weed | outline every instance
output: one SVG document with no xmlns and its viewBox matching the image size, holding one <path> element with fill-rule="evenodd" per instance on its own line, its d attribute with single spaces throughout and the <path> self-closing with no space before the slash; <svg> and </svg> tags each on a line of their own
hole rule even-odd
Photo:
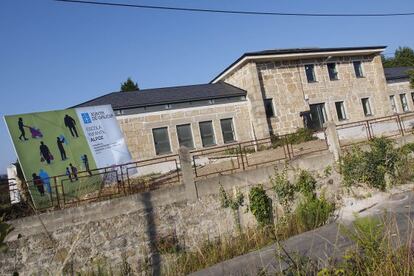
<svg viewBox="0 0 414 276">
<path fill-rule="evenodd" d="M 257 221 L 259 226 L 264 226 L 272 224 L 273 217 L 272 210 L 272 201 L 270 197 L 268 197 L 262 185 L 257 186 L 252 188 L 249 193 L 249 198 L 250 204 L 249 208 L 252 213 L 255 217 Z"/>
</svg>

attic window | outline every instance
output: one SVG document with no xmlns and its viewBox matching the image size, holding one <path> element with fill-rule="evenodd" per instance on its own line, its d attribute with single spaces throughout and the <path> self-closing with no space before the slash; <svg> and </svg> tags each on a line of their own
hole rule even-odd
<svg viewBox="0 0 414 276">
<path fill-rule="evenodd" d="M 172 107 L 172 105 L 170 104 L 166 104 L 165 107 L 165 109 L 171 109 Z"/>
<path fill-rule="evenodd" d="M 215 102 L 215 100 L 214 99 L 210 99 L 209 102 L 209 104 L 214 104 Z"/>
</svg>

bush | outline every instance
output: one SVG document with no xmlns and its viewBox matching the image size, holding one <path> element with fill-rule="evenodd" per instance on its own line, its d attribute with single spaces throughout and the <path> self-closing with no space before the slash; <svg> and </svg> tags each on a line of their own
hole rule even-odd
<svg viewBox="0 0 414 276">
<path fill-rule="evenodd" d="M 290 182 L 287 178 L 287 174 L 286 167 L 282 172 L 282 173 L 275 172 L 275 173 L 274 177 L 271 177 L 270 180 L 271 183 L 274 191 L 281 205 L 282 205 L 285 212 L 290 212 L 292 204 L 293 203 L 296 190 L 296 186 Z"/>
<path fill-rule="evenodd" d="M 300 128 L 294 133 L 292 133 L 288 135 L 286 141 L 282 139 L 277 135 L 272 135 L 270 136 L 273 149 L 278 147 L 281 146 L 287 142 L 291 144 L 298 144 L 309 141 L 314 140 L 318 139 L 317 138 L 313 136 L 313 131 L 309 129 L 305 128 Z"/>
<path fill-rule="evenodd" d="M 308 231 L 324 225 L 332 215 L 335 209 L 335 204 L 327 200 L 323 194 L 319 198 L 315 196 L 311 195 L 306 196 L 305 199 L 300 202 L 295 211 L 295 214 L 297 218 L 297 223 L 299 228 L 299 232 Z"/>
<path fill-rule="evenodd" d="M 309 172 L 305 170 L 301 170 L 298 179 L 296 183 L 297 191 L 302 193 L 305 196 L 309 196 L 314 195 L 316 187 L 316 183 L 317 183 L 315 179 Z"/>
<path fill-rule="evenodd" d="M 345 185 L 349 186 L 359 182 L 367 183 L 370 186 L 384 191 L 386 187 L 385 174 L 390 176 L 392 180 L 396 179 L 400 167 L 405 165 L 400 161 L 407 155 L 407 151 L 403 149 L 395 149 L 393 146 L 393 141 L 383 137 L 381 138 L 374 138 L 369 143 L 370 147 L 370 151 L 363 151 L 359 148 L 355 147 L 342 158 L 341 166 L 341 170 L 343 177 L 343 181 Z"/>
<path fill-rule="evenodd" d="M 249 193 L 249 198 L 250 204 L 249 208 L 252 213 L 255 217 L 257 221 L 259 226 L 264 226 L 272 224 L 273 215 L 272 212 L 272 201 L 270 197 L 268 197 L 262 185 L 257 186 L 252 188 Z"/>
</svg>

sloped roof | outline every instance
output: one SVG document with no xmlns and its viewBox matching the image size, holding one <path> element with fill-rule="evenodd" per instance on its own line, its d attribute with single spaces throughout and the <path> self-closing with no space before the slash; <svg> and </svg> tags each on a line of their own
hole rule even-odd
<svg viewBox="0 0 414 276">
<path fill-rule="evenodd" d="M 363 46 L 359 47 L 350 47 L 320 48 L 316 47 L 302 48 L 278 49 L 273 49 L 261 51 L 249 52 L 245 53 L 227 67 L 214 78 L 211 82 L 213 83 L 220 79 L 226 72 L 231 71 L 232 68 L 238 64 L 243 62 L 243 60 L 247 59 L 264 57 L 269 56 L 274 56 L 293 55 L 297 55 L 301 54 L 308 55 L 313 53 L 317 54 L 318 53 L 324 54 L 322 53 L 341 52 L 351 52 L 362 51 L 369 52 L 367 51 L 376 52 L 384 50 L 387 46 Z"/>
<path fill-rule="evenodd" d="M 392 67 L 390 68 L 384 68 L 384 72 L 385 74 L 386 80 L 399 80 L 408 79 L 408 71 L 410 70 L 414 70 L 414 67 Z"/>
<path fill-rule="evenodd" d="M 83 107 L 90 106 L 111 104 L 114 110 L 120 109 L 140 107 L 184 102 L 222 98 L 246 95 L 246 91 L 226 83 L 222 82 L 220 82 L 213 84 L 205 84 L 182 86 L 160 88 L 148 89 L 130 92 L 113 92 L 105 95 L 80 104 L 73 107 Z"/>
</svg>

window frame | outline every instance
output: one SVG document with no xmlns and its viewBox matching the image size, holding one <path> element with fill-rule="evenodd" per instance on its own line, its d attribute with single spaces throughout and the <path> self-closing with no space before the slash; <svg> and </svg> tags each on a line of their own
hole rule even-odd
<svg viewBox="0 0 414 276">
<path fill-rule="evenodd" d="M 305 64 L 304 67 L 305 71 L 305 75 L 308 83 L 316 83 L 317 81 L 316 73 L 315 68 L 315 64 Z M 307 67 L 310 66 L 312 67 L 312 78 L 314 79 L 310 80 L 309 80 L 308 74 L 307 71 Z"/>
<path fill-rule="evenodd" d="M 202 147 L 207 148 L 205 147 L 209 147 L 216 146 L 217 145 L 216 134 L 215 132 L 213 120 L 207 120 L 205 121 L 201 121 L 197 124 L 199 124 L 200 138 L 202 143 Z M 203 135 L 201 125 L 205 123 L 211 123 L 212 135 L 213 139 L 213 143 L 210 145 L 205 145 L 203 138 Z"/>
<path fill-rule="evenodd" d="M 194 138 L 193 130 L 192 129 L 192 124 L 190 123 L 186 123 L 188 124 L 182 124 L 176 125 L 176 127 L 177 139 L 179 147 L 185 146 L 189 149 L 195 149 Z M 188 126 L 189 126 L 190 131 L 191 143 L 191 147 L 186 146 L 187 145 L 182 145 L 180 141 L 179 128 L 179 127 Z"/>
<path fill-rule="evenodd" d="M 362 64 L 364 63 L 360 60 L 356 60 L 351 63 L 353 63 L 354 73 L 356 78 L 364 78 L 365 76 Z M 359 64 L 358 69 L 359 67 L 359 74 L 360 72 L 359 76 L 357 73 L 356 66 L 354 66 L 358 63 Z"/>
<path fill-rule="evenodd" d="M 339 101 L 335 102 L 335 107 L 338 120 L 339 121 L 346 121 L 348 119 L 346 110 L 345 106 L 344 101 Z M 339 117 L 338 109 L 337 103 L 338 104 L 340 104 L 340 108 L 339 110 L 340 110 L 342 114 L 342 118 Z"/>
<path fill-rule="evenodd" d="M 263 99 L 265 111 L 266 118 L 272 118 L 276 117 L 275 109 L 274 105 L 273 98 L 266 98 L 264 99 Z M 270 101 L 271 112 L 272 110 L 272 115 L 270 116 L 268 116 L 267 108 L 265 107 L 267 107 L 267 103 L 269 103 Z"/>
<path fill-rule="evenodd" d="M 328 62 L 327 64 L 327 68 L 328 74 L 330 81 L 334 81 L 339 80 L 339 72 L 337 67 L 337 63 L 335 62 Z M 334 75 L 331 74 L 330 64 L 334 66 L 333 71 L 334 69 Z"/>
<path fill-rule="evenodd" d="M 391 109 L 393 113 L 398 113 L 398 109 L 395 99 L 395 95 L 389 95 L 389 100 L 391 105 Z"/>
<path fill-rule="evenodd" d="M 167 126 L 163 127 L 152 128 L 153 143 L 155 152 L 155 155 L 161 155 L 170 154 L 172 153 L 171 140 L 169 133 L 169 127 Z M 162 152 L 157 152 L 157 144 L 155 140 L 154 130 L 158 130 L 160 129 L 166 129 L 167 133 L 168 142 L 169 150 L 170 151 Z"/>
<path fill-rule="evenodd" d="M 407 98 L 406 95 L 406 93 L 400 93 L 399 96 L 401 104 L 402 110 L 404 112 L 408 112 L 410 111 Z M 404 99 L 405 101 L 405 106 L 404 103 Z"/>
<path fill-rule="evenodd" d="M 223 143 L 226 144 L 237 142 L 236 132 L 235 130 L 234 121 L 232 117 L 230 118 L 226 118 L 220 119 L 220 126 L 223 139 Z M 228 121 L 228 119 L 231 123 L 231 131 L 233 139 L 230 141 L 225 141 L 225 137 L 223 127 L 223 121 Z"/>
<path fill-rule="evenodd" d="M 363 109 L 364 116 L 367 117 L 373 116 L 373 113 L 370 101 L 370 98 L 368 97 L 363 97 L 365 98 L 361 98 L 361 102 Z M 364 104 L 364 100 L 366 100 L 366 102 L 368 105 L 369 113 L 366 112 L 366 109 Z"/>
</svg>

